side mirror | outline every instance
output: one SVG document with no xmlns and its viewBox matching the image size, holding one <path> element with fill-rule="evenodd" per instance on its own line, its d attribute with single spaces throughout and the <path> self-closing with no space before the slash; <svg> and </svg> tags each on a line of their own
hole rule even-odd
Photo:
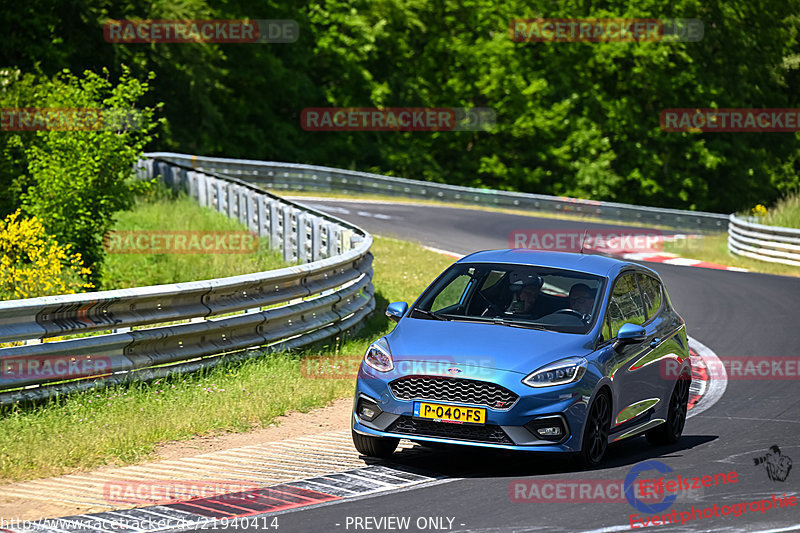
<svg viewBox="0 0 800 533">
<path fill-rule="evenodd" d="M 404 316 L 408 309 L 408 303 L 401 301 L 389 304 L 385 312 L 385 315 L 397 323 Z"/>
<path fill-rule="evenodd" d="M 646 331 L 644 327 L 630 323 L 626 323 L 621 326 L 618 332 L 616 341 L 613 346 L 615 350 L 617 350 L 626 345 L 646 341 Z"/>
</svg>

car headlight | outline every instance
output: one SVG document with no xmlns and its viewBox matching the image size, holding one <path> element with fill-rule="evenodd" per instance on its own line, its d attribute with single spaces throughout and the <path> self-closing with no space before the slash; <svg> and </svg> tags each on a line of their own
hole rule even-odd
<svg viewBox="0 0 800 533">
<path fill-rule="evenodd" d="M 586 370 L 587 360 L 581 357 L 571 357 L 547 365 L 533 372 L 521 381 L 527 385 L 533 387 L 543 387 L 559 385 L 574 382 L 580 380 Z"/>
<path fill-rule="evenodd" d="M 364 362 L 372 368 L 381 372 L 387 372 L 393 369 L 393 361 L 388 343 L 385 338 L 381 338 L 370 345 L 366 351 L 364 358 Z"/>
</svg>

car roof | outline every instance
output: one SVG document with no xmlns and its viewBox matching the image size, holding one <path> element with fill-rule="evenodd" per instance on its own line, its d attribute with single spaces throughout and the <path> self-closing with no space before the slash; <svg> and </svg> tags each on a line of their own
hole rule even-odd
<svg viewBox="0 0 800 533">
<path fill-rule="evenodd" d="M 501 250 L 489 250 L 472 253 L 460 259 L 457 263 L 496 263 L 530 265 L 566 269 L 613 278 L 621 271 L 627 268 L 632 268 L 650 273 L 660 279 L 657 273 L 650 269 L 634 263 L 596 254 L 584 253 L 557 252 L 525 249 L 503 249 Z"/>
</svg>

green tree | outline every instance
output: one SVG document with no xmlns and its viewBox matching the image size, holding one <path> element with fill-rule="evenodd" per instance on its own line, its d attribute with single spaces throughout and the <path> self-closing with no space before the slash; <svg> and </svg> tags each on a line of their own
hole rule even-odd
<svg viewBox="0 0 800 533">
<path fill-rule="evenodd" d="M 51 79 L 41 78 L 34 84 L 31 77 L 25 79 L 24 86 L 35 90 L 24 107 L 35 107 L 64 109 L 97 110 L 99 121 L 89 119 L 85 124 L 77 123 L 74 129 L 65 131 L 51 130 L 22 133 L 33 140 L 24 150 L 27 172 L 19 181 L 22 210 L 41 221 L 48 233 L 62 243 L 70 243 L 81 253 L 86 266 L 92 270 L 91 281 L 97 282 L 103 255 L 102 238 L 112 225 L 115 212 L 131 207 L 135 194 L 147 186 L 147 182 L 136 181 L 132 169 L 144 147 L 152 138 L 160 119 L 155 119 L 155 108 L 136 108 L 137 101 L 148 91 L 148 84 L 130 76 L 126 68 L 123 74 L 116 85 L 107 78 L 88 71 L 81 78 L 65 71 Z"/>
</svg>

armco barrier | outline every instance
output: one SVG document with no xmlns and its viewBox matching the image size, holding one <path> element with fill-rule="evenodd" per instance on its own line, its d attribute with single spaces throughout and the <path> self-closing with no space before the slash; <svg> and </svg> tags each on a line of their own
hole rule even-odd
<svg viewBox="0 0 800 533">
<path fill-rule="evenodd" d="M 800 230 L 759 224 L 751 220 L 731 214 L 728 232 L 728 243 L 729 249 L 732 253 L 763 261 L 780 263 L 795 266 L 800 266 Z"/>
<path fill-rule="evenodd" d="M 464 203 L 538 211 L 548 213 L 567 213 L 590 216 L 616 221 L 625 221 L 698 231 L 726 231 L 728 223 L 728 215 L 702 212 L 637 206 L 626 204 L 466 187 L 392 177 L 362 172 L 309 165 L 234 159 L 205 157 L 166 152 L 148 154 L 149 157 L 155 157 L 201 169 L 213 170 L 273 189 L 324 191 L 338 190 Z"/>
<path fill-rule="evenodd" d="M 0 348 L 0 404 L 44 398 L 59 393 L 132 380 L 160 377 L 170 373 L 191 371 L 259 353 L 248 348 L 279 350 L 307 345 L 353 328 L 375 308 L 372 274 L 371 236 L 358 227 L 321 212 L 282 199 L 239 180 L 150 158 L 140 163 L 136 169 L 142 179 L 160 176 L 168 185 L 185 190 L 200 203 L 239 219 L 253 232 L 270 238 L 271 245 L 282 250 L 285 259 L 298 265 L 267 272 L 186 283 L 0 302 L 0 343 L 27 341 L 24 345 Z M 48 338 L 103 331 L 110 333 L 46 342 L 37 342 Z M 93 368 L 97 371 L 75 376 L 68 368 Z"/>
</svg>

